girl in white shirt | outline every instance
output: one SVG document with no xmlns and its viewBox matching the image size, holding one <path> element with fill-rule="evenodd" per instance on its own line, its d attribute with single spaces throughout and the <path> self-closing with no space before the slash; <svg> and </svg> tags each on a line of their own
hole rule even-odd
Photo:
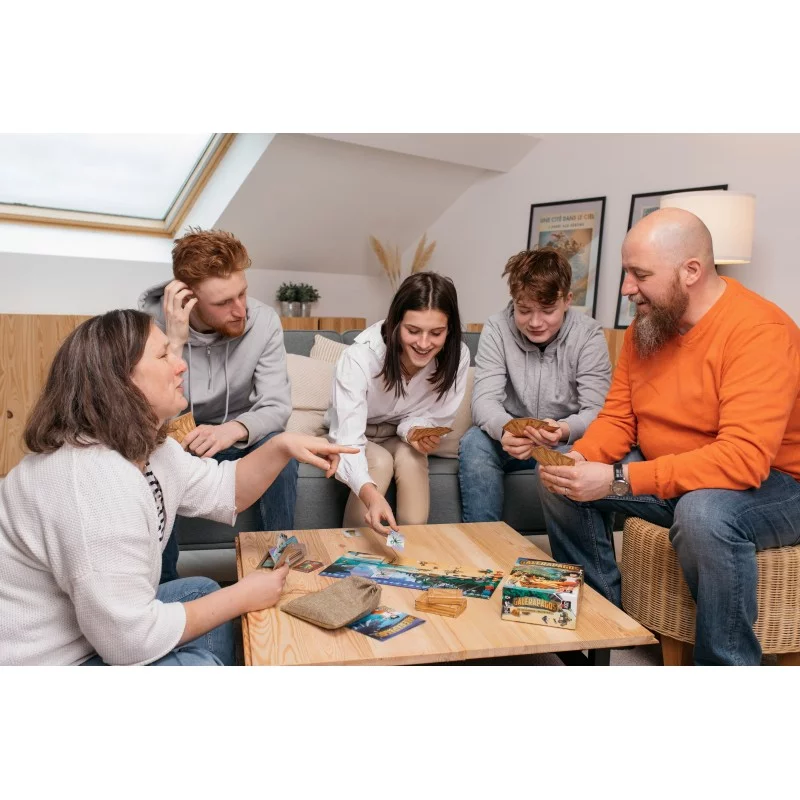
<svg viewBox="0 0 800 800">
<path fill-rule="evenodd" d="M 171 352 L 167 338 L 142 311 L 118 310 L 87 320 L 68 337 L 55 356 L 45 387 L 26 425 L 25 442 L 31 451 L 0 485 L 0 665 L 154 664 L 161 665 L 216 665 L 234 663 L 233 617 L 276 604 L 288 570 L 254 571 L 237 584 L 221 589 L 213 581 L 201 577 L 183 578 L 160 585 L 161 557 L 177 513 L 234 523 L 238 512 L 255 502 L 292 458 L 316 465 L 332 476 L 342 449 L 321 438 L 282 433 L 237 462 L 221 462 L 188 454 L 174 439 L 166 439 L 166 421 L 187 407 L 182 386 L 186 363 Z"/>
<path fill-rule="evenodd" d="M 429 509 L 428 454 L 438 447 L 442 438 L 431 435 L 413 442 L 408 439 L 414 428 L 451 427 L 464 394 L 470 359 L 469 349 L 462 341 L 456 289 L 451 279 L 426 271 L 407 277 L 392 300 L 386 319 L 363 331 L 338 361 L 333 382 L 331 405 L 327 414 L 332 442 L 359 447 L 358 455 L 342 455 L 335 476 L 352 489 L 345 512 L 344 527 L 355 527 L 365 523 L 383 535 L 403 524 L 427 524 Z M 397 518 L 384 496 L 393 476 L 397 487 Z"/>
</svg>

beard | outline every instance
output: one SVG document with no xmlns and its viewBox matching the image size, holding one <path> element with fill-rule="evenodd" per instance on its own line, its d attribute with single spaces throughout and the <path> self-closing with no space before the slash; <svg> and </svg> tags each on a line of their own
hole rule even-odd
<svg viewBox="0 0 800 800">
<path fill-rule="evenodd" d="M 663 348 L 666 343 L 679 334 L 680 322 L 689 304 L 689 296 L 680 285 L 677 273 L 669 296 L 663 304 L 656 304 L 651 301 L 649 313 L 641 313 L 637 307 L 634 323 L 633 336 L 634 345 L 639 358 L 646 359 L 651 357 Z"/>
<path fill-rule="evenodd" d="M 206 320 L 198 311 L 198 317 L 203 324 L 220 335 L 227 338 L 235 338 L 241 336 L 244 332 L 246 323 L 246 319 L 236 322 L 231 322 L 223 324 L 215 324 Z"/>
<path fill-rule="evenodd" d="M 219 334 L 224 337 L 231 338 L 235 338 L 240 336 L 244 333 L 246 320 L 243 320 L 222 325 L 215 325 L 211 327 Z"/>
</svg>

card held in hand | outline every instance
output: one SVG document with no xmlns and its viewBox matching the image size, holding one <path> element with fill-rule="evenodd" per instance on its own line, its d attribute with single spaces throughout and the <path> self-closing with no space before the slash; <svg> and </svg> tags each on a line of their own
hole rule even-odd
<svg viewBox="0 0 800 800">
<path fill-rule="evenodd" d="M 529 426 L 535 429 L 543 429 L 549 432 L 556 432 L 560 430 L 559 427 L 551 425 L 543 420 L 532 418 L 520 418 L 510 420 L 503 426 L 503 430 L 510 432 L 514 436 L 520 438 L 524 436 L 525 428 Z"/>
<path fill-rule="evenodd" d="M 555 450 L 550 449 L 543 446 L 537 446 L 532 448 L 530 456 L 542 465 L 553 466 L 575 466 L 575 460 Z"/>
<path fill-rule="evenodd" d="M 454 429 L 447 427 L 441 426 L 439 427 L 416 427 L 411 430 L 407 437 L 409 442 L 414 442 L 429 436 L 442 436 L 451 432 Z"/>
<path fill-rule="evenodd" d="M 196 429 L 196 423 L 192 413 L 186 413 L 171 420 L 168 425 L 167 435 L 174 439 L 181 444 L 185 436 L 192 430 Z"/>
</svg>

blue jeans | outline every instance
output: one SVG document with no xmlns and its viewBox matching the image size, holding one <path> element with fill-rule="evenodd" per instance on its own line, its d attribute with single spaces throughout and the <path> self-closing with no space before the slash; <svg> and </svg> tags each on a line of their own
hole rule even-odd
<svg viewBox="0 0 800 800">
<path fill-rule="evenodd" d="M 151 662 L 148 666 L 226 666 L 233 665 L 235 660 L 235 652 L 233 622 L 228 621 L 196 639 L 179 646 L 157 661 Z M 219 589 L 219 585 L 211 579 L 200 577 L 190 577 L 176 580 L 160 585 L 157 592 L 157 599 L 165 603 L 178 602 L 187 602 L 207 595 Z M 98 654 L 80 664 L 84 666 L 106 666 Z"/>
<path fill-rule="evenodd" d="M 297 492 L 298 461 L 291 459 L 258 501 L 258 530 L 272 531 L 277 530 L 292 530 L 294 526 L 294 515 Z M 177 565 L 179 554 L 177 536 L 171 534 L 162 555 L 162 570 L 160 583 L 178 579 Z M 232 447 L 221 451 L 213 457 L 219 462 L 238 460 L 262 445 L 281 431 L 275 431 L 248 447 L 243 449 Z"/>
<path fill-rule="evenodd" d="M 697 608 L 694 659 L 696 664 L 758 665 L 761 658 L 761 648 L 753 630 L 757 617 L 757 551 L 800 544 L 800 483 L 786 474 L 773 469 L 759 488 L 744 490 L 710 489 L 698 490 L 667 500 L 648 495 L 620 498 L 612 495 L 593 502 L 579 503 L 539 487 L 553 557 L 557 560 L 583 565 L 587 583 L 617 606 L 621 606 L 621 576 L 613 554 L 611 541 L 613 512 L 637 517 L 670 529 L 669 536 Z M 643 460 L 639 451 L 633 451 L 625 461 Z"/>
<path fill-rule="evenodd" d="M 462 520 L 468 522 L 501 521 L 504 501 L 504 475 L 515 471 L 532 470 L 538 465 L 534 459 L 518 460 L 504 451 L 500 442 L 495 440 L 477 426 L 473 426 L 462 437 L 459 447 L 459 470 L 458 474 L 461 498 Z M 531 486 L 531 491 L 536 492 L 539 482 L 537 473 Z M 566 451 L 570 447 L 560 446 L 557 450 Z"/>
</svg>

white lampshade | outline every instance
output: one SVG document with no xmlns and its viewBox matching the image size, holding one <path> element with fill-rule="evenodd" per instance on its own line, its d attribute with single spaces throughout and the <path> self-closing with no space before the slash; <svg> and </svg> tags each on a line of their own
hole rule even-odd
<svg viewBox="0 0 800 800">
<path fill-rule="evenodd" d="M 711 233 L 715 264 L 745 264 L 751 262 L 755 212 L 755 194 L 716 190 L 714 191 L 690 192 L 667 195 L 661 198 L 660 207 L 665 208 L 671 207 L 683 209 L 694 214 L 703 221 Z"/>
</svg>

